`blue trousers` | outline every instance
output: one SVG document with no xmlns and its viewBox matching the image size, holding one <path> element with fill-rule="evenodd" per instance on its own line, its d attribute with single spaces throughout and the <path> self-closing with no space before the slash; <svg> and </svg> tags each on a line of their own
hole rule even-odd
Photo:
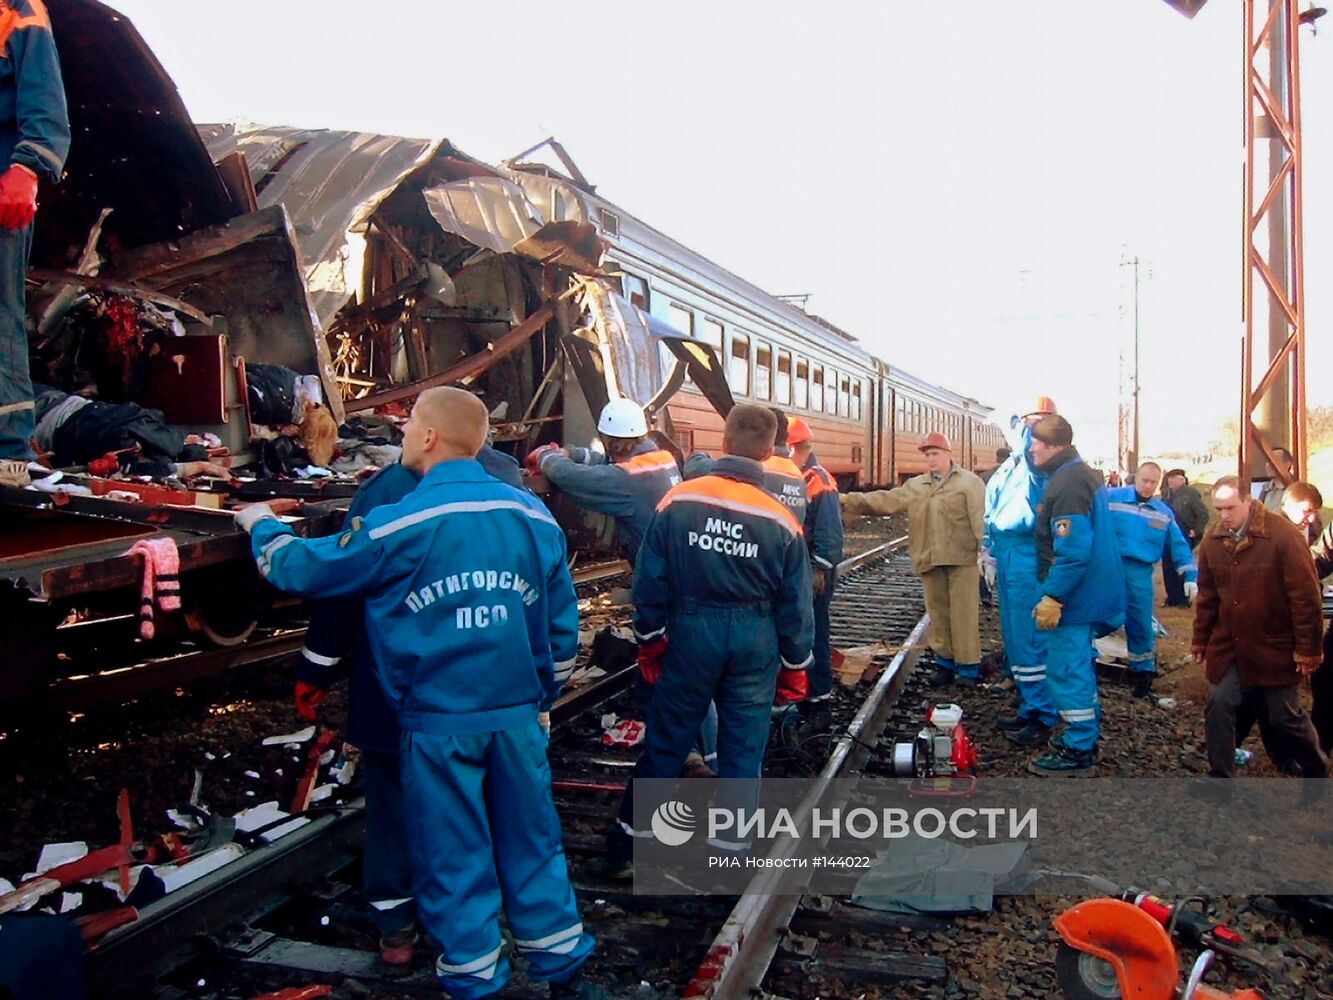
<svg viewBox="0 0 1333 1000">
<path fill-rule="evenodd" d="M 827 585 L 823 593 L 813 598 L 813 608 L 815 628 L 812 652 L 814 659 L 808 670 L 809 699 L 824 699 L 831 694 L 833 683 L 830 626 L 830 610 L 836 584 L 836 574 L 832 571 L 827 571 Z"/>
<path fill-rule="evenodd" d="M 1125 623 L 1130 669 L 1136 672 L 1156 673 L 1154 614 L 1153 564 L 1125 558 L 1122 562 L 1126 584 L 1127 600 Z"/>
<path fill-rule="evenodd" d="M 716 767 L 718 722 L 716 708 L 710 703 L 706 717 L 701 725 L 691 748 L 692 752 L 698 753 L 710 767 Z M 635 680 L 635 700 L 645 719 L 650 716 L 652 702 L 657 685 L 646 683 L 640 673 Z"/>
<path fill-rule="evenodd" d="M 1066 746 L 1073 750 L 1086 751 L 1093 749 L 1099 740 L 1101 710 L 1097 694 L 1095 673 L 1089 653 L 1092 640 L 1092 625 L 1063 624 L 1049 632 L 1046 686 L 1060 717 L 1067 724 L 1062 739 Z"/>
<path fill-rule="evenodd" d="M 405 732 L 401 744 L 403 792 L 417 910 L 427 931 L 443 946 L 435 970 L 444 989 L 457 1000 L 471 1000 L 501 991 L 511 975 L 508 960 L 503 954 L 499 915 L 503 905 L 518 950 L 528 957 L 530 979 L 563 980 L 573 976 L 594 950 L 595 942 L 583 929 L 569 877 L 546 753 L 548 738 L 538 723 L 535 708 L 531 722 L 509 730 L 460 736 Z"/>
<path fill-rule="evenodd" d="M 35 913 L 9 913 L 0 918 L 0 996 L 10 1000 L 84 1000 L 84 950 L 78 929 L 69 918 Z"/>
<path fill-rule="evenodd" d="M 30 226 L 22 230 L 0 229 L 0 459 L 31 459 L 33 455 L 29 442 L 35 428 L 32 384 L 29 372 L 28 340 L 25 325 L 25 279 L 31 243 L 32 230 Z"/>
<path fill-rule="evenodd" d="M 669 617 L 666 659 L 649 714 L 646 740 L 631 779 L 674 778 L 680 773 L 686 755 L 711 702 L 715 704 L 718 718 L 718 775 L 723 778 L 751 780 L 752 788 L 729 783 L 728 795 L 740 792 L 746 800 L 717 805 L 744 807 L 756 803 L 780 659 L 772 609 L 747 605 L 721 606 L 683 602 Z M 632 779 L 608 835 L 608 855 L 623 859 L 633 854 L 634 783 Z M 724 849 L 734 843 L 723 840 Z"/>
<path fill-rule="evenodd" d="M 994 554 L 997 564 L 997 583 L 1001 626 L 1007 661 L 1020 695 L 1019 715 L 1039 719 L 1044 725 L 1054 726 L 1059 718 L 1047 686 L 1048 634 L 1037 629 L 1033 611 L 1040 599 L 1035 538 L 1029 537 L 1011 544 L 996 545 Z"/>
<path fill-rule="evenodd" d="M 383 935 L 407 929 L 415 920 L 412 884 L 412 870 L 405 823 L 399 754 L 365 750 L 362 755 L 363 785 L 366 801 L 366 844 L 363 863 L 363 891 L 370 904 L 372 920 Z"/>
</svg>

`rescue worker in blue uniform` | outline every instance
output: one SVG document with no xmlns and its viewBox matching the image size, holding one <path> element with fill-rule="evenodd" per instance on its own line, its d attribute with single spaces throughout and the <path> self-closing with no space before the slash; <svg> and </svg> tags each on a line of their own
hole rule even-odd
<svg viewBox="0 0 1333 1000">
<path fill-rule="evenodd" d="M 1145 461 L 1135 472 L 1133 485 L 1108 490 L 1108 500 L 1121 554 L 1126 587 L 1125 629 L 1131 670 L 1135 678 L 1132 696 L 1150 698 L 1156 670 L 1153 573 L 1155 564 L 1169 552 L 1176 572 L 1182 577 L 1185 599 L 1191 602 L 1197 591 L 1197 568 L 1190 548 L 1179 528 L 1170 507 L 1155 495 L 1162 476 L 1160 465 Z"/>
<path fill-rule="evenodd" d="M 0 459 L 23 460 L 34 458 L 29 440 L 35 431 L 33 390 L 29 369 L 25 285 L 39 178 L 58 183 L 70 145 L 70 129 L 59 61 L 47 11 L 42 0 L 6 0 L 0 6 L 0 162 L 7 165 L 0 177 Z"/>
<path fill-rule="evenodd" d="M 551 444 L 534 450 L 526 461 L 581 507 L 615 518 L 622 550 L 633 565 L 644 534 L 657 504 L 670 488 L 681 482 L 681 471 L 673 455 L 647 438 L 648 428 L 642 407 L 632 400 L 621 398 L 609 401 L 599 415 L 598 428 L 606 450 L 604 455 L 583 447 L 560 448 Z"/>
<path fill-rule="evenodd" d="M 762 463 L 772 451 L 776 422 L 769 409 L 738 403 L 727 416 L 722 456 L 712 474 L 678 485 L 662 499 L 640 552 L 634 581 L 635 629 L 643 657 L 656 658 L 661 670 L 648 721 L 646 742 L 633 774 L 633 779 L 671 778 L 678 774 L 691 740 L 713 700 L 719 716 L 719 777 L 752 780 L 755 797 L 769 730 L 770 711 L 776 695 L 796 702 L 805 697 L 814 630 L 810 597 L 810 570 L 800 525 L 790 511 L 765 491 Z M 608 856 L 602 872 L 611 878 L 630 876 L 634 828 L 633 781 L 608 834 Z M 744 850 L 743 842 L 722 837 L 712 845 L 724 850 Z"/>
<path fill-rule="evenodd" d="M 1049 477 L 1045 494 L 1038 508 L 1035 529 L 1041 597 L 1032 611 L 1038 628 L 1049 633 L 1046 685 L 1065 727 L 1062 736 L 1051 739 L 1051 752 L 1031 761 L 1028 770 L 1039 775 L 1083 776 L 1093 774 L 1100 731 L 1100 713 L 1094 668 L 1090 654 L 1094 629 L 1119 626 L 1125 605 L 1124 579 L 1114 528 L 1100 474 L 1086 465 L 1073 446 L 1073 428 L 1059 415 L 1045 415 L 1031 427 L 1031 453 L 1037 471 Z"/>
<path fill-rule="evenodd" d="M 1033 467 L 1030 425 L 1046 413 L 1055 413 L 1054 403 L 1047 397 L 1040 397 L 1033 412 L 1010 423 L 1016 446 L 1013 453 L 994 472 L 986 484 L 984 521 L 986 534 L 985 545 L 995 562 L 1001 627 L 1007 662 L 1020 696 L 1017 715 L 997 721 L 997 727 L 1011 740 L 1021 746 L 1041 746 L 1060 719 L 1046 685 L 1048 634 L 1037 629 L 1032 613 L 1040 595 L 1035 527 L 1037 511 L 1046 490 L 1047 476 Z"/>
<path fill-rule="evenodd" d="M 296 670 L 295 703 L 301 717 L 313 723 L 343 661 L 350 660 L 346 741 L 359 750 L 365 801 L 365 848 L 362 867 L 363 891 L 371 907 L 371 916 L 380 934 L 380 953 L 386 964 L 401 965 L 410 963 L 418 937 L 413 902 L 411 870 L 402 802 L 401 773 L 398 760 L 399 732 L 396 718 L 378 681 L 369 641 L 362 627 L 363 611 L 359 598 L 346 598 L 313 602 L 309 626 Z M 421 478 L 399 462 L 381 470 L 361 485 L 347 512 L 347 519 L 362 518 L 379 507 L 399 502 L 415 489 Z M 489 475 L 517 489 L 524 488 L 518 464 L 509 456 L 484 445 L 477 458 Z"/>
<path fill-rule="evenodd" d="M 237 524 L 249 531 L 261 575 L 280 589 L 310 597 L 362 597 L 365 627 L 382 690 L 398 718 L 404 804 L 417 913 L 424 927 L 443 947 L 435 970 L 449 995 L 464 1000 L 499 993 L 511 975 L 498 920 L 503 905 L 516 949 L 528 957 L 530 978 L 549 981 L 554 999 L 603 996 L 579 971 L 595 945 L 582 926 L 568 874 L 546 756 L 547 736 L 541 720 L 572 670 L 578 647 L 577 601 L 567 565 L 565 535 L 538 499 L 489 477 L 475 459 L 488 430 L 486 408 L 476 397 L 458 388 L 433 388 L 420 395 L 404 430 L 403 465 L 422 476 L 421 484 L 403 500 L 349 520 L 339 536 L 302 540 L 261 504 L 238 513 Z"/>
<path fill-rule="evenodd" d="M 809 678 L 809 698 L 798 705 L 802 718 L 802 735 L 825 731 L 832 725 L 831 700 L 833 685 L 830 610 L 836 587 L 837 566 L 843 559 L 844 538 L 841 507 L 837 486 L 832 476 L 819 462 L 815 454 L 812 429 L 801 417 L 791 417 L 788 422 L 787 440 L 794 461 L 805 479 L 808 501 L 802 525 L 811 565 L 814 624 L 813 662 Z"/>
</svg>

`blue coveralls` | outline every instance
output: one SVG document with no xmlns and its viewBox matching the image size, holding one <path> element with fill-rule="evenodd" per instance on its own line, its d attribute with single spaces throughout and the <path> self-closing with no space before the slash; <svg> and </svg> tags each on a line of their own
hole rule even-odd
<svg viewBox="0 0 1333 1000">
<path fill-rule="evenodd" d="M 435 465 L 406 499 L 349 521 L 340 535 L 306 541 L 275 518 L 255 524 L 251 543 L 262 575 L 280 589 L 310 597 L 362 597 L 371 652 L 382 688 L 398 718 L 404 803 L 417 911 L 427 931 L 443 945 L 435 969 L 446 992 L 462 1000 L 498 993 L 510 977 L 498 919 L 502 904 L 518 949 L 528 955 L 531 978 L 563 981 L 574 975 L 593 950 L 594 940 L 583 931 L 568 874 L 539 713 L 550 708 L 571 671 L 578 648 L 578 604 L 567 566 L 565 534 L 537 498 L 492 479 L 474 459 L 455 459 Z"/>
<path fill-rule="evenodd" d="M 713 700 L 719 716 L 718 776 L 753 780 L 756 798 L 779 668 L 804 669 L 810 665 L 813 634 L 809 566 L 799 525 L 790 511 L 765 491 L 762 466 L 756 461 L 729 455 L 716 460 L 713 474 L 678 485 L 662 500 L 641 549 L 634 582 L 635 632 L 642 643 L 665 636 L 668 644 L 649 719 L 645 746 L 634 770 L 633 778 L 669 778 L 677 776 L 693 736 Z M 608 835 L 608 853 L 615 859 L 627 859 L 632 852 L 634 810 L 632 781 Z M 714 845 L 733 850 L 745 845 L 723 838 Z"/>
<path fill-rule="evenodd" d="M 1125 626 L 1131 671 L 1156 674 L 1153 567 L 1169 551 L 1177 571 L 1185 582 L 1196 582 L 1197 568 L 1192 551 L 1176 523 L 1173 513 L 1166 503 L 1154 496 L 1144 500 L 1133 485 L 1108 490 L 1108 501 L 1122 559 L 1126 588 Z"/>
<path fill-rule="evenodd" d="M 1036 470 L 1049 476 L 1045 495 L 1039 506 L 1035 531 L 1038 549 L 1038 573 L 1041 584 L 1039 597 L 1050 596 L 1062 604 L 1060 625 L 1049 632 L 1046 684 L 1059 716 L 1067 723 L 1062 739 L 1068 749 L 1083 752 L 1094 750 L 1100 735 L 1100 710 L 1094 669 L 1090 655 L 1094 628 L 1118 626 L 1124 615 L 1125 587 L 1116 537 L 1101 476 L 1085 464 L 1073 447 L 1068 447 Z"/>
<path fill-rule="evenodd" d="M 363 603 L 355 597 L 314 602 L 311 609 L 310 623 L 296 672 L 296 679 L 328 688 L 349 651 L 351 655 L 346 740 L 362 751 L 362 781 L 366 802 L 366 846 L 363 862 L 363 887 L 375 924 L 384 935 L 403 930 L 414 922 L 411 869 L 402 800 L 398 723 L 377 678 L 368 639 L 362 629 Z M 396 503 L 417 488 L 420 476 L 398 463 L 383 469 L 362 484 L 348 510 L 347 518 L 362 517 L 380 506 Z M 523 488 L 519 466 L 513 458 L 486 445 L 477 458 L 489 475 L 516 488 Z"/>
<path fill-rule="evenodd" d="M 645 532 L 657 505 L 669 489 L 681 482 L 680 470 L 673 456 L 645 438 L 636 447 L 629 458 L 617 463 L 610 463 L 605 455 L 583 448 L 569 448 L 569 456 L 553 451 L 544 456 L 540 464 L 542 474 L 581 507 L 612 517 L 616 522 L 622 548 L 628 561 L 634 565 Z"/>
<path fill-rule="evenodd" d="M 0 16 L 0 172 L 20 163 L 53 184 L 59 180 L 69 148 L 70 131 L 59 61 L 46 8 L 39 0 L 8 0 Z M 25 324 L 25 284 L 33 227 L 16 230 L 0 228 L 0 459 L 29 459 L 33 457 L 29 441 L 35 429 L 33 396 Z"/>
<path fill-rule="evenodd" d="M 987 483 L 985 512 L 986 544 L 997 563 L 1000 620 L 1007 659 L 1020 696 L 1019 716 L 1036 719 L 1050 728 L 1059 718 L 1046 685 L 1048 634 L 1037 629 L 1032 613 L 1040 597 L 1035 529 L 1036 512 L 1045 491 L 1047 477 L 1036 471 L 1022 450 L 998 466 Z"/>
<path fill-rule="evenodd" d="M 802 471 L 807 488 L 808 503 L 803 523 L 803 532 L 812 564 L 826 572 L 826 586 L 823 593 L 813 598 L 814 631 L 813 662 L 809 672 L 809 701 L 820 701 L 831 697 L 833 681 L 831 652 L 830 609 L 836 587 L 837 566 L 842 561 L 844 540 L 842 517 L 837 487 L 833 477 L 820 465 L 812 452 Z"/>
</svg>

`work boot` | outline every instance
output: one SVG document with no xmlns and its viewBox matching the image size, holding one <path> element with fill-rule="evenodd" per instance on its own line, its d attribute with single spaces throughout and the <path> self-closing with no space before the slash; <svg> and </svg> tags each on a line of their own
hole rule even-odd
<svg viewBox="0 0 1333 1000">
<path fill-rule="evenodd" d="M 550 981 L 549 986 L 551 1000 L 610 1000 L 610 994 L 600 987 L 585 980 L 580 972 L 576 972 L 573 977 L 562 982 Z"/>
<path fill-rule="evenodd" d="M 974 675 L 964 674 L 960 672 L 956 676 L 954 680 L 960 686 L 974 688 L 978 686 L 980 678 Z"/>
<path fill-rule="evenodd" d="M 711 778 L 716 777 L 716 773 L 709 766 L 701 755 L 696 752 L 690 752 L 687 756 L 685 763 L 680 775 L 683 778 Z"/>
<path fill-rule="evenodd" d="M 1062 743 L 1048 754 L 1035 758 L 1028 766 L 1028 771 L 1041 776 L 1082 777 L 1095 775 L 1095 751 L 1075 751 Z"/>
<path fill-rule="evenodd" d="M 1152 698 L 1152 690 L 1155 674 L 1144 671 L 1135 672 L 1135 677 L 1132 696 L 1138 698 Z"/>
<path fill-rule="evenodd" d="M 411 963 L 419 937 L 416 925 L 412 924 L 401 930 L 382 934 L 379 941 L 379 950 L 382 961 L 389 965 L 404 966 Z"/>
<path fill-rule="evenodd" d="M 798 703 L 798 712 L 800 716 L 799 732 L 801 739 L 827 731 L 832 727 L 833 716 L 828 698 L 819 700 L 808 700 Z"/>
<path fill-rule="evenodd" d="M 1021 729 L 1004 733 L 1005 737 L 1016 744 L 1023 747 L 1038 747 L 1047 741 L 1052 729 L 1036 719 L 1029 719 L 1027 725 Z"/>
<path fill-rule="evenodd" d="M 942 687 L 954 683 L 955 677 L 954 671 L 938 667 L 927 680 L 930 687 Z"/>
<path fill-rule="evenodd" d="M 634 867 L 632 859 L 617 859 L 607 855 L 591 858 L 585 867 L 588 874 L 614 882 L 628 882 L 633 880 L 634 874 Z"/>
<path fill-rule="evenodd" d="M 1025 728 L 1037 720 L 1034 716 L 1020 715 L 1015 716 L 998 720 L 995 727 L 1002 732 L 1015 732 Z"/>
</svg>

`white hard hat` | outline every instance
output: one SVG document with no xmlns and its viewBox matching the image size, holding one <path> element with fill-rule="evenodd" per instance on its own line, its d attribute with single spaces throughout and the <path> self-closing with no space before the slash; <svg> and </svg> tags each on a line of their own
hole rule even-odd
<svg viewBox="0 0 1333 1000">
<path fill-rule="evenodd" d="M 648 428 L 643 409 L 638 403 L 626 398 L 617 398 L 608 402 L 602 410 L 598 422 L 597 429 L 599 433 L 612 437 L 623 438 L 638 438 L 647 434 Z"/>
</svg>

